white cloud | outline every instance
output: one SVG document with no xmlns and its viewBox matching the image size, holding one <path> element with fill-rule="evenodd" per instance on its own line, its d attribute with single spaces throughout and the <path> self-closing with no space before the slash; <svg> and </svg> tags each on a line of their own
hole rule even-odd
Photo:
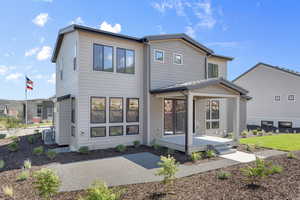
<svg viewBox="0 0 300 200">
<path fill-rule="evenodd" d="M 234 41 L 230 41 L 232 42 L 216 42 L 206 43 L 207 46 L 217 46 L 223 48 L 231 48 L 238 47 L 239 45 L 239 43 Z"/>
<path fill-rule="evenodd" d="M 40 60 L 45 60 L 51 57 L 52 48 L 49 46 L 43 46 L 39 52 L 37 54 L 36 59 L 42 61 Z"/>
<path fill-rule="evenodd" d="M 25 56 L 27 57 L 28 56 L 32 56 L 36 54 L 38 52 L 39 48 L 37 47 L 35 48 L 33 48 L 25 52 Z"/>
<path fill-rule="evenodd" d="M 194 38 L 196 38 L 196 32 L 194 28 L 190 26 L 186 26 L 185 29 L 185 33 L 191 37 Z"/>
<path fill-rule="evenodd" d="M 8 66 L 0 65 L 0 75 L 5 75 L 6 74 L 10 71 L 16 69 L 16 67 L 14 66 Z"/>
<path fill-rule="evenodd" d="M 23 74 L 18 72 L 10 74 L 8 76 L 7 75 L 5 79 L 8 80 L 17 80 L 23 76 Z"/>
<path fill-rule="evenodd" d="M 116 24 L 113 26 L 105 21 L 103 21 L 100 26 L 100 29 L 105 31 L 114 32 L 112 33 L 117 33 L 121 32 L 121 26 L 120 24 Z"/>
<path fill-rule="evenodd" d="M 49 17 L 48 13 L 41 13 L 35 17 L 35 18 L 31 21 L 38 26 L 42 27 L 46 24 L 49 19 Z"/>
<path fill-rule="evenodd" d="M 196 24 L 201 27 L 210 29 L 214 27 L 217 21 L 216 20 L 214 17 L 210 1 L 206 1 L 204 2 L 199 2 L 195 4 L 194 9 L 194 13 L 197 17 L 199 20 L 200 21 Z"/>
<path fill-rule="evenodd" d="M 152 7 L 161 13 L 163 13 L 163 14 L 169 9 L 175 9 L 177 15 L 180 16 L 186 16 L 185 9 L 187 7 L 191 7 L 191 5 L 188 1 L 184 0 L 164 0 L 159 3 L 158 2 L 154 2 L 152 3 Z"/>
<path fill-rule="evenodd" d="M 69 23 L 71 24 L 75 24 L 84 25 L 85 23 L 81 17 L 78 17 L 76 18 Z"/>
<path fill-rule="evenodd" d="M 51 78 L 46 81 L 51 84 L 55 84 L 56 80 L 56 74 L 54 73 L 49 77 Z"/>
<path fill-rule="evenodd" d="M 35 75 L 33 75 L 32 78 L 35 79 L 43 79 L 45 77 L 43 75 L 39 74 Z"/>
</svg>

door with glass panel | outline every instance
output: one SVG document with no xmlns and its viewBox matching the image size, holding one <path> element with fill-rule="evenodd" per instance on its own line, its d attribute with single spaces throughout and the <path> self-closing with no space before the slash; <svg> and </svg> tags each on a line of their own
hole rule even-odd
<svg viewBox="0 0 300 200">
<path fill-rule="evenodd" d="M 164 102 L 164 135 L 175 135 L 184 134 L 186 129 L 185 127 L 186 119 L 186 101 L 181 99 L 165 99 Z"/>
</svg>

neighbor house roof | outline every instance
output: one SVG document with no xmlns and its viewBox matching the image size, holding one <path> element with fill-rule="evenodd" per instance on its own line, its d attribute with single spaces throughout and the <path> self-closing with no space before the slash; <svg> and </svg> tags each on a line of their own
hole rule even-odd
<svg viewBox="0 0 300 200">
<path fill-rule="evenodd" d="M 78 30 L 96 33 L 98 34 L 107 35 L 133 41 L 140 42 L 145 42 L 157 40 L 176 39 L 180 39 L 184 40 L 189 43 L 206 52 L 207 54 L 229 60 L 231 60 L 234 58 L 214 54 L 213 50 L 212 50 L 205 46 L 201 44 L 187 35 L 183 33 L 178 34 L 174 34 L 152 35 L 139 38 L 125 35 L 101 30 L 99 29 L 88 27 L 80 25 L 73 24 L 64 28 L 59 31 L 54 50 L 52 56 L 51 61 L 55 63 L 61 46 L 64 35 L 73 31 Z"/>
<path fill-rule="evenodd" d="M 262 65 L 270 68 L 273 69 L 288 73 L 294 75 L 299 76 L 300 78 L 300 72 L 299 72 L 285 68 L 280 67 L 276 66 L 272 66 L 272 65 L 261 62 L 258 63 L 254 66 L 245 72 L 243 73 L 232 81 L 233 82 L 237 81 L 239 79 L 245 75 L 252 71 L 259 66 Z"/>
<path fill-rule="evenodd" d="M 249 92 L 248 91 L 233 83 L 221 77 L 219 78 L 213 78 L 204 80 L 200 80 L 185 82 L 172 85 L 165 87 L 160 88 L 151 90 L 150 92 L 153 94 L 163 93 L 170 92 L 184 91 L 187 90 L 198 89 L 213 85 L 220 84 L 225 86 L 235 91 L 240 93 L 241 95 L 245 95 Z"/>
</svg>

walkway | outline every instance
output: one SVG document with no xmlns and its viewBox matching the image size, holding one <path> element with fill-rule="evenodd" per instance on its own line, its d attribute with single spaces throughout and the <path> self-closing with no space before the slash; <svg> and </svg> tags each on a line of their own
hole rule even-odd
<svg viewBox="0 0 300 200">
<path fill-rule="evenodd" d="M 113 186 L 148 182 L 161 181 L 162 177 L 154 176 L 158 168 L 157 164 L 160 159 L 158 156 L 147 152 L 142 153 L 132 154 L 123 156 L 101 159 L 63 164 L 56 163 L 49 166 L 49 168 L 56 170 L 62 181 L 61 191 L 69 191 L 85 189 L 96 180 L 101 180 L 106 182 L 109 186 Z M 233 158 L 222 159 L 205 163 L 192 165 L 179 165 L 179 171 L 175 176 L 179 178 L 199 173 L 222 168 L 238 164 L 241 163 Z M 277 155 L 284 153 L 279 151 L 267 150 L 267 151 L 256 153 L 261 156 L 266 157 Z M 256 157 L 252 154 L 254 158 Z"/>
</svg>

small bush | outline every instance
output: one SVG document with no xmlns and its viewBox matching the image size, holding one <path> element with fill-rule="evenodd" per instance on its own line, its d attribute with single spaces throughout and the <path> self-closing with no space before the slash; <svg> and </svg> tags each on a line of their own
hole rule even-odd
<svg viewBox="0 0 300 200">
<path fill-rule="evenodd" d="M 25 160 L 23 165 L 24 167 L 24 169 L 29 169 L 33 166 L 32 165 L 30 160 Z"/>
<path fill-rule="evenodd" d="M 17 176 L 17 180 L 19 181 L 23 181 L 28 179 L 30 175 L 29 171 L 23 170 L 25 171 L 23 171 Z"/>
<path fill-rule="evenodd" d="M 220 171 L 219 173 L 218 171 L 217 178 L 223 180 L 228 179 L 231 175 L 231 173 L 222 171 Z"/>
<path fill-rule="evenodd" d="M 49 150 L 48 152 L 47 150 L 46 156 L 51 160 L 52 160 L 56 157 L 57 153 L 55 151 L 51 150 Z"/>
<path fill-rule="evenodd" d="M 43 146 L 40 146 L 33 149 L 33 154 L 39 156 L 43 154 L 44 153 L 44 149 Z"/>
<path fill-rule="evenodd" d="M 12 136 L 8 138 L 10 139 L 14 142 L 19 142 L 20 140 L 21 139 L 17 136 Z"/>
<path fill-rule="evenodd" d="M 263 136 L 264 135 L 264 131 L 258 131 L 258 135 L 261 136 Z"/>
<path fill-rule="evenodd" d="M 190 159 L 194 162 L 198 161 L 198 160 L 202 159 L 202 156 L 200 152 L 193 152 L 190 157 L 192 158 Z"/>
<path fill-rule="evenodd" d="M 277 165 L 272 165 L 269 170 L 269 174 L 278 174 L 282 172 L 283 170 L 283 168 L 281 166 Z"/>
<path fill-rule="evenodd" d="M 35 187 L 38 191 L 40 196 L 46 199 L 49 199 L 58 192 L 59 187 L 61 183 L 59 177 L 53 170 L 44 168 L 34 173 L 34 181 L 33 183 Z"/>
<path fill-rule="evenodd" d="M 241 135 L 243 138 L 247 138 L 248 134 L 248 132 L 249 131 L 246 130 L 242 131 Z"/>
<path fill-rule="evenodd" d="M 252 149 L 252 146 L 249 144 L 246 144 L 246 151 L 250 152 L 254 151 Z"/>
<path fill-rule="evenodd" d="M 78 152 L 81 154 L 88 154 L 89 152 L 89 147 L 87 146 L 83 146 L 79 148 Z"/>
<path fill-rule="evenodd" d="M 4 160 L 0 160 L 0 169 L 3 169 L 5 166 L 5 161 Z"/>
<path fill-rule="evenodd" d="M 13 188 L 10 186 L 3 186 L 2 189 L 4 194 L 9 197 L 12 198 L 13 198 L 14 194 Z"/>
<path fill-rule="evenodd" d="M 175 150 L 170 148 L 166 148 L 166 154 L 169 155 L 173 155 L 175 152 Z"/>
<path fill-rule="evenodd" d="M 155 150 L 160 150 L 161 146 L 155 143 L 152 145 Z"/>
<path fill-rule="evenodd" d="M 37 142 L 37 137 L 34 135 L 29 135 L 31 136 L 27 136 L 27 141 L 31 144 L 33 144 Z"/>
<path fill-rule="evenodd" d="M 254 135 L 258 135 L 258 130 L 252 130 L 252 134 Z"/>
<path fill-rule="evenodd" d="M 207 150 L 207 152 L 206 150 L 204 154 L 206 158 L 209 158 L 216 157 L 216 154 L 214 150 Z"/>
<path fill-rule="evenodd" d="M 173 183 L 174 178 L 175 180 L 175 175 L 178 170 L 179 170 L 178 167 L 179 164 L 176 162 L 175 158 L 174 158 L 169 155 L 167 157 L 161 156 L 160 159 L 161 161 L 157 164 L 162 168 L 158 169 L 158 170 L 156 174 L 158 176 L 163 176 L 163 183 L 166 184 Z"/>
<path fill-rule="evenodd" d="M 140 142 L 141 141 L 137 140 L 133 142 L 134 147 L 136 148 L 140 146 Z"/>
<path fill-rule="evenodd" d="M 19 144 L 17 142 L 13 142 L 8 145 L 8 150 L 11 152 L 15 152 L 19 150 Z"/>
<path fill-rule="evenodd" d="M 228 133 L 226 137 L 229 138 L 233 138 L 233 133 L 231 132 L 232 133 Z"/>
<path fill-rule="evenodd" d="M 86 196 L 82 198 L 79 199 L 82 200 L 120 200 L 123 192 L 122 191 L 116 192 L 113 190 L 108 188 L 108 187 L 105 183 L 98 181 L 97 181 L 93 183 L 89 189 L 87 189 Z"/>
<path fill-rule="evenodd" d="M 126 146 L 121 144 L 116 146 L 116 151 L 118 152 L 122 152 L 126 151 Z"/>
<path fill-rule="evenodd" d="M 295 159 L 296 157 L 292 152 L 288 152 L 287 157 L 289 159 Z"/>
</svg>

